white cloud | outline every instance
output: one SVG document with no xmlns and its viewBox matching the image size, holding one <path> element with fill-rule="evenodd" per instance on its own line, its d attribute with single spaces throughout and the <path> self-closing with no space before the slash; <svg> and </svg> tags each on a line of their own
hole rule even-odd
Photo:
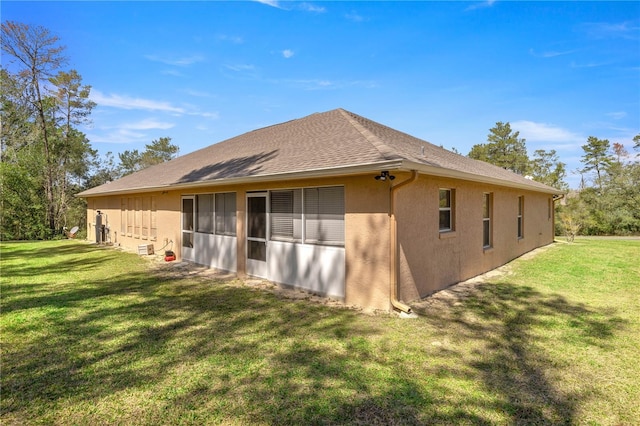
<svg viewBox="0 0 640 426">
<path fill-rule="evenodd" d="M 496 0 L 486 0 L 488 1 L 476 2 L 475 2 L 471 5 L 465 9 L 465 11 L 469 11 L 484 8 L 492 7 Z"/>
<path fill-rule="evenodd" d="M 183 92 L 189 95 L 194 97 L 205 98 L 210 98 L 215 96 L 211 94 L 211 93 L 199 90 L 189 89 L 188 89 Z"/>
<path fill-rule="evenodd" d="M 191 112 L 193 113 L 189 113 L 189 115 L 204 117 L 204 118 L 217 119 L 219 118 L 219 113 L 217 112 Z"/>
<path fill-rule="evenodd" d="M 162 129 L 168 129 L 173 128 L 176 124 L 166 122 L 162 122 L 152 119 L 145 119 L 140 121 L 132 123 L 128 123 L 118 126 L 122 129 L 137 130 Z"/>
<path fill-rule="evenodd" d="M 256 70 L 254 65 L 246 64 L 225 64 L 224 67 L 228 69 L 233 71 L 244 72 Z"/>
<path fill-rule="evenodd" d="M 286 49 L 282 51 L 282 53 L 283 57 L 288 59 L 294 56 L 294 52 L 293 51 L 289 49 Z"/>
<path fill-rule="evenodd" d="M 619 111 L 617 112 L 611 112 L 606 114 L 606 116 L 610 117 L 615 120 L 617 120 L 625 118 L 627 115 L 627 113 L 623 111 Z"/>
<path fill-rule="evenodd" d="M 640 35 L 640 27 L 636 24 L 629 22 L 611 23 L 601 22 L 596 23 L 583 23 L 578 27 L 590 36 L 597 39 L 611 38 L 638 39 Z"/>
<path fill-rule="evenodd" d="M 299 5 L 298 8 L 305 11 L 316 13 L 322 13 L 326 12 L 326 8 L 324 7 L 318 6 L 308 3 L 304 2 Z"/>
<path fill-rule="evenodd" d="M 204 56 L 200 55 L 195 55 L 183 57 L 163 57 L 156 55 L 145 55 L 145 58 L 152 61 L 157 62 L 163 63 L 168 65 L 185 67 L 200 62 L 204 61 Z"/>
<path fill-rule="evenodd" d="M 145 133 L 132 131 L 127 129 L 118 129 L 118 130 L 104 134 L 100 135 L 90 133 L 87 135 L 89 140 L 93 143 L 103 143 L 126 144 L 149 140 L 148 139 L 148 135 Z"/>
<path fill-rule="evenodd" d="M 520 132 L 520 135 L 528 141 L 535 142 L 544 142 L 565 145 L 581 144 L 585 139 L 583 136 L 557 126 L 545 123 L 540 123 L 523 120 L 510 123 L 513 130 Z"/>
<path fill-rule="evenodd" d="M 281 9 L 283 9 L 283 8 L 278 0 L 253 0 L 259 3 L 267 5 L 273 7 Z"/>
<path fill-rule="evenodd" d="M 567 55 L 577 52 L 577 50 L 555 51 L 549 51 L 538 53 L 537 53 L 532 49 L 530 49 L 529 52 L 532 56 L 540 58 L 550 58 Z"/>
<path fill-rule="evenodd" d="M 295 10 L 301 10 L 307 12 L 318 13 L 322 13 L 326 12 L 326 7 L 319 6 L 306 2 L 298 3 L 294 1 L 284 0 L 286 1 L 272 0 L 253 0 L 253 1 L 272 7 L 288 11 Z M 283 5 L 286 4 L 286 7 Z"/>
<path fill-rule="evenodd" d="M 591 62 L 580 64 L 575 62 L 571 62 L 570 66 L 577 69 L 584 68 L 592 68 L 604 66 L 609 64 L 606 62 Z"/>
<path fill-rule="evenodd" d="M 254 80 L 260 78 L 260 74 L 258 70 L 254 65 L 248 64 L 224 64 L 222 72 L 228 77 L 231 78 L 249 79 Z M 233 74 L 224 71 L 233 71 Z"/>
<path fill-rule="evenodd" d="M 242 44 L 244 41 L 242 37 L 238 36 L 234 36 L 222 34 L 221 34 L 217 36 L 217 39 L 221 41 L 227 41 L 236 44 Z"/>
<path fill-rule="evenodd" d="M 186 112 L 184 109 L 171 105 L 169 102 L 130 97 L 125 95 L 113 94 L 106 95 L 97 90 L 92 89 L 90 98 L 100 106 L 112 107 L 115 108 L 129 110 L 137 110 L 160 111 L 182 114 Z"/>
<path fill-rule="evenodd" d="M 361 15 L 360 15 L 354 11 L 351 12 L 346 14 L 345 13 L 345 18 L 354 22 L 363 22 L 367 20 L 367 18 L 366 18 Z"/>
<path fill-rule="evenodd" d="M 378 86 L 376 82 L 359 80 L 347 81 L 343 80 L 333 81 L 325 79 L 284 79 L 282 80 L 273 80 L 270 82 L 277 84 L 283 84 L 303 89 L 304 90 L 328 90 L 341 89 L 349 87 L 355 87 L 374 88 Z"/>
</svg>

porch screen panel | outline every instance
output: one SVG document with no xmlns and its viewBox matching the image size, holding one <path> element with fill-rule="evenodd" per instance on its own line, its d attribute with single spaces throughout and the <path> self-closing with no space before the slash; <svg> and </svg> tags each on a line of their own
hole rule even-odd
<svg viewBox="0 0 640 426">
<path fill-rule="evenodd" d="M 282 241 L 301 241 L 302 235 L 302 192 L 299 188 L 295 190 L 275 191 L 271 191 L 271 211 L 270 215 L 271 221 L 271 239 Z"/>
<path fill-rule="evenodd" d="M 215 234 L 222 235 L 236 236 L 236 193 L 219 193 L 215 195 Z"/>
<path fill-rule="evenodd" d="M 305 188 L 304 193 L 305 235 L 305 241 L 311 243 L 334 245 L 344 245 L 344 187 L 326 187 L 324 188 Z"/>
<path fill-rule="evenodd" d="M 197 220 L 196 227 L 196 231 L 202 233 L 208 233 L 210 234 L 214 232 L 213 216 L 214 212 L 214 199 L 213 194 L 206 194 L 202 195 L 197 195 L 196 220 Z"/>
</svg>

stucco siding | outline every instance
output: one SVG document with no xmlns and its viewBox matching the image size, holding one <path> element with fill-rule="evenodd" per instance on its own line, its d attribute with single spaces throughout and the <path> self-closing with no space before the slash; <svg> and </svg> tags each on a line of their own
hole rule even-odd
<svg viewBox="0 0 640 426">
<path fill-rule="evenodd" d="M 398 196 L 397 210 L 400 259 L 400 299 L 409 301 L 424 297 L 448 286 L 493 269 L 537 247 L 551 243 L 553 239 L 553 218 L 548 215 L 549 196 L 533 192 L 510 189 L 459 180 L 421 176 L 416 183 L 401 190 Z M 453 209 L 454 221 L 454 230 L 450 232 L 439 232 L 439 188 L 452 189 L 455 193 Z M 490 248 L 483 248 L 483 193 L 490 193 L 492 198 L 491 231 L 492 243 Z M 523 225 L 524 238 L 517 238 L 518 196 L 524 197 Z"/>
<path fill-rule="evenodd" d="M 345 187 L 345 252 L 347 269 L 346 274 L 346 303 L 384 310 L 390 309 L 389 288 L 390 273 L 389 262 L 390 248 L 389 185 L 375 180 L 371 174 L 366 176 L 349 178 Z"/>
<path fill-rule="evenodd" d="M 181 260 L 181 197 L 208 193 L 236 192 L 236 237 L 195 233 L 194 260 L 200 264 L 235 272 L 241 277 L 246 276 L 246 197 L 248 192 L 335 185 L 344 186 L 345 206 L 344 226 L 345 234 L 344 247 L 268 242 L 268 279 L 344 300 L 348 304 L 383 310 L 390 310 L 390 223 L 390 182 L 375 181 L 373 173 L 367 175 L 205 187 L 194 190 L 179 190 L 88 198 L 88 239 L 95 239 L 94 225 L 96 210 L 102 211 L 109 226 L 111 241 L 133 250 L 142 244 L 153 244 L 156 251 L 171 248 Z M 397 191 L 396 212 L 398 235 L 399 299 L 408 302 L 421 298 L 455 283 L 493 269 L 535 248 L 553 242 L 553 210 L 550 206 L 550 195 L 454 179 L 420 175 L 417 181 L 401 188 Z M 156 237 L 138 235 L 134 232 L 122 232 L 121 216 L 122 198 L 153 197 L 156 210 Z M 439 232 L 439 188 L 454 190 L 452 211 L 455 228 L 450 232 Z M 482 203 L 484 193 L 492 193 L 492 248 L 483 248 Z M 523 224 L 523 238 L 518 238 L 518 197 L 524 197 Z M 396 172 L 396 185 L 411 177 L 409 173 Z"/>
</svg>

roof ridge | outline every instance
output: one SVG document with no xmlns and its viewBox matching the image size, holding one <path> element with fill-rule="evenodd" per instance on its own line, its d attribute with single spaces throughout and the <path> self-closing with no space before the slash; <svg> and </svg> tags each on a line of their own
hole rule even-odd
<svg viewBox="0 0 640 426">
<path fill-rule="evenodd" d="M 375 149 L 386 159 L 392 159 L 399 158 L 398 154 L 393 151 L 385 142 L 375 135 L 363 125 L 357 121 L 354 116 L 369 120 L 358 115 L 338 107 L 337 111 L 341 113 L 347 120 L 368 142 L 372 144 Z"/>
</svg>

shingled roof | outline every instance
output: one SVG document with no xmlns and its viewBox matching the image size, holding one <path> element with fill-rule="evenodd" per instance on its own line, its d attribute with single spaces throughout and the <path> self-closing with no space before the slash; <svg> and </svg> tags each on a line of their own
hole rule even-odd
<svg viewBox="0 0 640 426">
<path fill-rule="evenodd" d="M 336 109 L 322 113 L 317 113 L 298 119 L 255 130 L 232 138 L 80 193 L 80 197 L 167 189 L 171 188 L 266 180 L 278 180 L 311 177 L 345 175 L 385 170 L 416 170 L 421 173 L 457 178 L 555 194 L 561 191 L 525 178 L 510 171 L 459 155 L 422 140 L 342 109 Z"/>
</svg>

